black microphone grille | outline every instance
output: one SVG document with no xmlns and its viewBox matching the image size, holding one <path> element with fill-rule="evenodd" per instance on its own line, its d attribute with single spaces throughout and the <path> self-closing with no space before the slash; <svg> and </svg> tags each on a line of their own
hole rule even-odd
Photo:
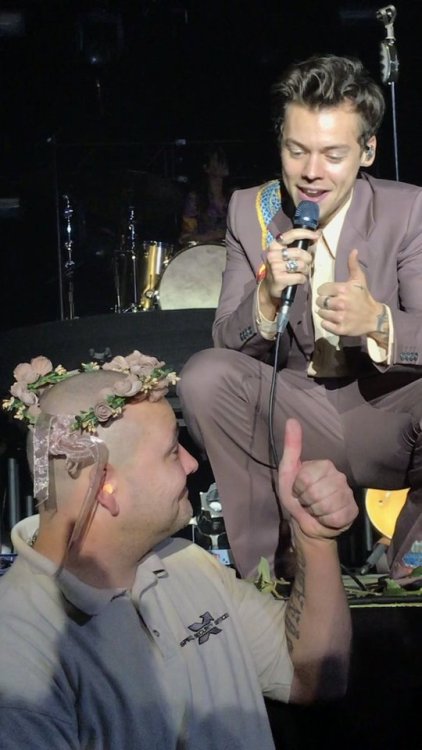
<svg viewBox="0 0 422 750">
<path fill-rule="evenodd" d="M 295 211 L 293 223 L 295 227 L 302 227 L 314 230 L 317 228 L 319 220 L 319 207 L 317 203 L 305 200 L 299 203 Z"/>
</svg>

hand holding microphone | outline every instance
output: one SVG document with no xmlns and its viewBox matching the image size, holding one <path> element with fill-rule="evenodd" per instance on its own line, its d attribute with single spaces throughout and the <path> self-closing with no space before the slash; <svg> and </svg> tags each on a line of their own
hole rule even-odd
<svg viewBox="0 0 422 750">
<path fill-rule="evenodd" d="M 294 216 L 293 225 L 295 229 L 301 229 L 316 230 L 319 222 L 319 208 L 318 204 L 308 201 L 301 201 L 297 207 Z M 282 294 L 281 303 L 282 301 L 282 309 L 285 305 L 289 309 L 294 301 L 297 285 L 289 284 Z M 311 242 L 318 238 L 318 234 L 315 239 L 313 236 L 302 236 L 295 245 L 298 249 L 306 251 Z M 286 250 L 287 254 L 289 258 L 286 262 L 286 271 L 295 273 L 296 269 L 295 261 L 290 259 L 290 251 Z M 311 266 L 311 264 L 307 270 L 308 274 Z"/>
<path fill-rule="evenodd" d="M 302 201 L 297 207 L 294 217 L 292 229 L 279 236 L 269 246 L 266 258 L 266 277 L 261 285 L 260 294 L 260 307 L 265 317 L 272 319 L 275 315 L 276 310 L 281 306 L 278 322 L 282 319 L 282 324 L 285 328 L 289 311 L 294 299 L 297 285 L 304 284 L 309 276 L 312 267 L 313 257 L 307 248 L 319 239 L 319 232 L 316 231 L 319 219 L 319 209 L 318 204 L 308 201 Z"/>
<path fill-rule="evenodd" d="M 298 284 L 304 284 L 309 276 L 312 267 L 313 255 L 307 251 L 308 245 L 317 241 L 319 233 L 315 231 L 318 223 L 319 206 L 309 201 L 302 201 L 297 208 L 294 219 L 294 228 L 285 232 L 269 245 L 266 256 L 266 274 L 263 286 L 263 292 L 273 304 L 274 308 L 278 308 L 284 291 L 289 287 L 294 287 Z"/>
</svg>

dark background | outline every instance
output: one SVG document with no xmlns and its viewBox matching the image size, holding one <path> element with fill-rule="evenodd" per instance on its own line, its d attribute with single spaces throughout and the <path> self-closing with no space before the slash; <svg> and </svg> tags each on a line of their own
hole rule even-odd
<svg viewBox="0 0 422 750">
<path fill-rule="evenodd" d="M 379 45 L 386 32 L 374 15 L 381 4 L 367 0 L 301 0 L 212 0 L 153 0 L 94 2 L 31 0 L 0 3 L 0 330 L 67 317 L 67 285 L 63 279 L 64 304 L 60 306 L 59 273 L 65 259 L 65 194 L 70 199 L 76 316 L 111 312 L 115 303 L 112 261 L 127 226 L 129 204 L 134 206 L 138 241 L 177 242 L 183 199 L 209 141 L 222 143 L 228 153 L 232 186 L 245 187 L 277 176 L 278 160 L 271 124 L 269 92 L 271 85 L 286 65 L 318 51 L 357 55 L 380 81 Z M 394 26 L 401 72 L 396 89 L 400 179 L 420 184 L 422 112 L 420 84 L 422 0 L 402 0 L 396 3 L 397 17 Z M 396 178 L 393 154 L 391 87 L 385 86 L 388 110 L 379 138 L 380 150 L 373 172 L 381 177 Z"/>
</svg>

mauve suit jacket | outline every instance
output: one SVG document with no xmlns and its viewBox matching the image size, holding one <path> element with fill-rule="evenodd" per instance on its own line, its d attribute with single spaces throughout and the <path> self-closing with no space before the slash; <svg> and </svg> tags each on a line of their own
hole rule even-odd
<svg viewBox="0 0 422 750">
<path fill-rule="evenodd" d="M 365 175 L 356 181 L 351 205 L 346 215 L 338 244 L 335 265 L 335 282 L 348 280 L 348 257 L 351 250 L 356 247 L 359 252 L 359 262 L 366 276 L 368 288 L 375 299 L 388 305 L 391 311 L 394 325 L 394 344 L 391 366 L 377 365 L 377 371 L 407 371 L 411 379 L 417 378 L 422 361 L 422 189 L 413 185 L 376 179 Z M 266 360 L 273 345 L 259 334 L 254 316 L 254 296 L 256 288 L 256 274 L 263 261 L 261 228 L 257 217 L 256 200 L 259 187 L 236 191 L 233 195 L 228 210 L 228 227 L 226 239 L 227 259 L 220 298 L 213 328 L 214 346 L 234 349 L 256 358 Z M 288 325 L 295 331 L 296 342 L 292 344 L 288 329 L 284 334 L 281 361 L 284 366 L 305 370 L 313 351 L 314 336 L 311 312 L 309 284 L 298 286 Z M 353 351 L 355 363 L 361 363 L 357 372 L 363 373 L 374 368 L 367 354 L 366 337 L 357 338 L 343 337 L 343 343 Z M 291 228 L 292 223 L 281 208 L 268 225 L 273 237 Z"/>
</svg>

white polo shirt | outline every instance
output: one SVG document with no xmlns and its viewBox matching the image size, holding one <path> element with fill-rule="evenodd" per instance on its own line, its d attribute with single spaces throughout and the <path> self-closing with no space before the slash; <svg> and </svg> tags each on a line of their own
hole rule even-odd
<svg viewBox="0 0 422 750">
<path fill-rule="evenodd" d="M 284 632 L 285 604 L 257 591 L 253 584 L 238 580 L 232 570 L 224 567 L 206 551 L 181 539 L 171 540 L 140 564 L 132 591 L 95 589 L 65 571 L 59 573 L 52 563 L 27 545 L 37 526 L 37 516 L 23 521 L 14 529 L 12 540 L 19 557 L 0 582 L 0 745 L 3 750 L 27 746 L 37 750 L 45 747 L 99 750 L 125 750 L 131 748 L 230 750 L 264 750 L 274 747 L 263 696 L 288 701 L 293 672 Z"/>
</svg>

